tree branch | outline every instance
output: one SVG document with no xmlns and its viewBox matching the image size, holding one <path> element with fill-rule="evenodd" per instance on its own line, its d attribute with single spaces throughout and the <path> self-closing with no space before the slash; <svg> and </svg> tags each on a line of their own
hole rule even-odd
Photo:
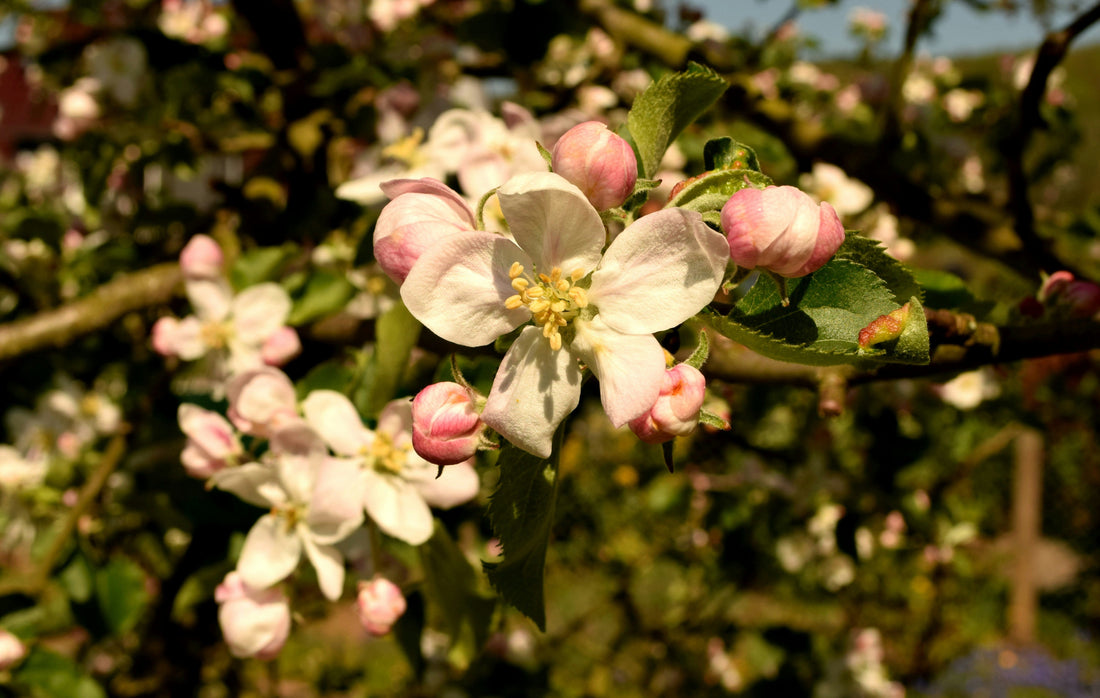
<svg viewBox="0 0 1100 698">
<path fill-rule="evenodd" d="M 50 347 L 62 347 L 83 335 L 105 328 L 126 313 L 165 303 L 178 294 L 182 276 L 177 263 L 165 263 L 154 267 L 121 276 L 100 287 L 87 296 L 57 308 L 0 326 L 0 362 Z"/>
<path fill-rule="evenodd" d="M 1035 216 L 1029 193 L 1029 184 L 1024 162 L 1024 157 L 1035 131 L 1044 125 L 1040 112 L 1040 108 L 1051 73 L 1064 58 L 1073 39 L 1090 26 L 1100 20 L 1100 2 L 1078 16 L 1062 30 L 1049 33 L 1040 45 L 1029 80 L 1020 97 L 1018 117 L 1011 138 L 1005 145 L 1005 157 L 1010 195 L 1009 200 L 1015 223 L 1014 228 L 1027 253 L 1036 257 L 1049 273 L 1065 266 L 1052 253 L 1049 246 L 1038 234 L 1035 228 Z"/>
</svg>

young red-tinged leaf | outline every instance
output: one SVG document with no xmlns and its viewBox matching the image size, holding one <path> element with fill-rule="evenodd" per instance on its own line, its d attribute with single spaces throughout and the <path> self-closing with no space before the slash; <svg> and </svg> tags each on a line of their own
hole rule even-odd
<svg viewBox="0 0 1100 698">
<path fill-rule="evenodd" d="M 861 350 L 865 350 L 874 345 L 899 338 L 909 319 L 911 306 L 907 303 L 899 308 L 887 314 L 879 316 L 860 331 L 858 337 L 858 345 Z"/>
</svg>

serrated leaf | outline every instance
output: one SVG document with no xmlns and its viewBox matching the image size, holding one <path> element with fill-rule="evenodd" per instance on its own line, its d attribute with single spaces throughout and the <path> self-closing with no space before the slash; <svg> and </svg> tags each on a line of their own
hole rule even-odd
<svg viewBox="0 0 1100 698">
<path fill-rule="evenodd" d="M 490 582 L 504 600 L 535 622 L 539 629 L 545 631 L 544 571 L 558 488 L 558 463 L 561 429 L 559 429 L 551 459 L 543 459 L 527 453 L 508 443 L 503 444 L 499 458 L 500 481 L 490 500 L 487 513 L 493 530 L 501 543 L 504 559 L 497 563 L 482 562 Z"/>
<path fill-rule="evenodd" d="M 377 319 L 375 351 L 370 358 L 369 383 L 364 385 L 365 392 L 354 401 L 366 417 L 375 417 L 388 401 L 394 398 L 396 390 L 403 380 L 412 350 L 416 345 L 422 326 L 401 303 L 397 303 Z"/>
<path fill-rule="evenodd" d="M 291 325 L 300 325 L 335 313 L 342 309 L 356 293 L 356 287 L 344 276 L 325 271 L 318 271 L 309 275 L 303 290 L 294 300 L 287 322 Z"/>
<path fill-rule="evenodd" d="M 468 560 L 444 528 L 437 522 L 432 539 L 418 548 L 425 577 L 425 591 L 427 596 L 442 612 L 445 632 L 451 637 L 453 646 L 460 643 L 465 644 L 466 656 L 473 656 L 483 647 L 488 637 L 495 600 L 483 596 L 477 592 L 477 577 Z"/>
<path fill-rule="evenodd" d="M 880 354 L 862 355 L 858 352 L 858 332 L 880 315 L 887 314 L 898 307 L 889 288 L 873 271 L 850 260 L 835 258 L 812 275 L 788 281 L 790 306 L 782 307 L 777 285 L 763 276 L 726 317 L 707 309 L 698 317 L 720 333 L 763 355 L 783 361 L 820 366 L 850 363 L 911 361 L 920 354 L 918 330 L 914 329 L 904 356 L 897 356 L 890 349 Z M 927 333 L 923 340 L 927 347 Z"/>
<path fill-rule="evenodd" d="M 129 559 L 120 557 L 112 560 L 105 566 L 96 572 L 96 596 L 101 614 L 108 628 L 113 634 L 121 635 L 134 628 L 141 617 L 148 599 L 145 580 L 145 574 L 141 567 Z"/>
<path fill-rule="evenodd" d="M 923 298 L 923 290 L 912 271 L 899 261 L 889 256 L 879 242 L 863 236 L 855 232 L 848 232 L 844 242 L 834 258 L 848 259 L 872 270 L 883 280 L 894 295 L 894 299 L 900 306 L 914 296 Z"/>
<path fill-rule="evenodd" d="M 65 656 L 35 647 L 13 674 L 12 679 L 13 684 L 28 689 L 26 694 L 51 698 L 106 698 L 106 694 L 102 687 L 89 676 L 83 673 L 77 664 Z"/>
<path fill-rule="evenodd" d="M 759 161 L 753 149 L 729 137 L 721 137 L 707 142 L 704 147 L 704 170 L 741 169 L 746 169 L 760 172 Z"/>
<path fill-rule="evenodd" d="M 665 75 L 646 89 L 635 101 L 628 115 L 627 126 L 638 153 L 641 166 L 641 176 L 648 178 L 653 177 L 666 150 L 682 131 L 715 102 L 724 93 L 728 86 L 726 80 L 710 68 L 691 62 L 686 71 Z"/>
<path fill-rule="evenodd" d="M 677 207 L 704 213 L 710 211 L 720 211 L 725 204 L 735 192 L 748 187 L 763 188 L 772 184 L 772 180 L 758 171 L 746 169 L 737 170 L 718 170 L 709 172 L 692 179 L 666 204 L 666 208 Z"/>
</svg>

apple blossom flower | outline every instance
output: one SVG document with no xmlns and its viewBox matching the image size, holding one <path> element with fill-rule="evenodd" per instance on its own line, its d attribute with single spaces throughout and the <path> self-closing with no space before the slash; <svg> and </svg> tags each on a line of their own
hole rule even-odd
<svg viewBox="0 0 1100 698">
<path fill-rule="evenodd" d="M 388 193 L 383 192 L 382 183 L 397 178 L 429 178 L 444 180 L 451 174 L 456 174 L 462 191 L 475 201 L 514 173 L 547 169 L 534 143 L 541 134 L 539 124 L 529 112 L 515 104 L 505 103 L 502 107 L 503 120 L 486 111 L 457 108 L 445 111 L 434 122 L 426 137 L 422 128 L 383 149 L 381 155 L 393 163 L 374 168 L 363 176 L 352 178 L 337 187 L 335 196 L 365 205 L 380 204 Z"/>
<path fill-rule="evenodd" d="M 38 486 L 44 481 L 49 466 L 49 462 L 45 454 L 39 450 L 32 450 L 27 453 L 23 453 L 14 446 L 6 444 L 0 444 L 0 492 L 18 491 Z"/>
<path fill-rule="evenodd" d="M 600 121 L 587 121 L 573 127 L 563 134 L 554 146 L 552 154 L 552 166 L 554 171 L 579 188 L 597 210 L 605 210 L 622 205 L 633 191 L 637 178 L 637 161 L 633 150 L 627 141 L 613 132 Z"/>
<path fill-rule="evenodd" d="M 227 413 L 229 420 L 243 433 L 266 438 L 280 428 L 300 420 L 297 409 L 297 399 L 293 384 L 283 372 L 273 367 L 263 367 L 239 374 L 230 379 L 226 389 L 229 406 Z"/>
<path fill-rule="evenodd" d="M 357 603 L 357 610 L 360 621 L 365 629 L 372 635 L 381 637 L 389 633 L 393 625 L 406 611 L 407 603 L 399 587 L 389 580 L 382 577 L 376 577 L 370 581 L 361 581 L 358 588 Z"/>
<path fill-rule="evenodd" d="M 233 493 L 245 501 L 270 510 L 257 521 L 246 537 L 236 566 L 245 585 L 265 590 L 285 578 L 297 567 L 303 552 L 315 569 L 321 591 L 330 600 L 337 600 L 342 593 L 345 573 L 342 554 L 333 546 L 363 524 L 363 485 L 353 462 L 330 457 L 320 437 L 304 423 L 287 425 L 272 434 L 266 463 L 251 463 L 218 471 L 210 480 L 214 486 Z"/>
<path fill-rule="evenodd" d="M 969 410 L 975 408 L 984 400 L 997 397 L 1000 393 L 1000 387 L 989 371 L 980 369 L 973 371 L 962 373 L 944 384 L 934 387 L 936 391 L 943 400 L 961 410 Z"/>
<path fill-rule="evenodd" d="M 189 438 L 180 456 L 181 461 L 190 476 L 206 479 L 225 467 L 236 465 L 244 452 L 236 433 L 231 424 L 219 414 L 190 403 L 183 403 L 178 410 L 178 419 L 181 431 Z"/>
<path fill-rule="evenodd" d="M 412 404 L 412 419 L 413 423 L 412 444 L 416 453 L 426 460 L 437 465 L 451 465 L 468 460 L 477 452 L 485 426 L 476 408 L 475 396 L 470 389 L 453 382 L 441 382 L 427 386 L 418 393 Z"/>
<path fill-rule="evenodd" d="M 811 172 L 800 177 L 800 186 L 820 201 L 829 203 L 840 217 L 847 217 L 861 213 L 870 205 L 875 197 L 870 187 L 858 180 L 850 177 L 839 167 L 830 163 L 816 162 L 813 166 Z"/>
<path fill-rule="evenodd" d="M 420 256 L 401 288 L 402 298 L 412 314 L 438 336 L 464 346 L 483 346 L 529 322 L 505 354 L 482 414 L 483 421 L 517 446 L 533 454 L 548 458 L 557 426 L 580 400 L 582 360 L 600 380 L 602 403 L 613 424 L 619 427 L 648 410 L 657 399 L 665 370 L 664 352 L 651 333 L 677 326 L 709 303 L 723 279 L 729 250 L 721 235 L 707 227 L 698 213 L 673 207 L 642 217 L 625 229 L 601 255 L 607 234 L 598 213 L 577 187 L 553 172 L 518 174 L 499 188 L 497 195 L 514 239 L 482 231 L 452 233 Z"/>
<path fill-rule="evenodd" d="M 659 396 L 653 406 L 645 413 L 628 423 L 631 430 L 644 442 L 654 444 L 668 441 L 677 436 L 686 436 L 696 429 L 705 395 L 705 378 L 699 370 L 687 364 L 682 363 L 666 370 Z"/>
<path fill-rule="evenodd" d="M 184 285 L 195 314 L 182 319 L 160 318 L 152 330 L 152 344 L 155 350 L 164 355 L 175 355 L 190 362 L 212 353 L 225 362 L 228 374 L 234 374 L 263 365 L 262 348 L 265 342 L 284 327 L 291 308 L 290 296 L 280 285 L 270 282 L 254 285 L 235 295 L 225 278 L 191 278 Z"/>
<path fill-rule="evenodd" d="M 135 106 L 141 88 L 145 80 L 147 71 L 147 54 L 144 45 L 138 40 L 127 37 L 115 37 L 96 42 L 87 46 L 83 57 L 89 73 L 102 87 L 103 91 L 124 107 L 130 108 Z"/>
<path fill-rule="evenodd" d="M 301 405 L 305 419 L 321 436 L 342 463 L 359 473 L 362 484 L 360 506 L 382 531 L 411 545 L 421 545 L 432 536 L 434 521 L 429 506 L 449 508 L 470 500 L 477 494 L 480 485 L 477 473 L 468 462 L 450 466 L 440 474 L 437 467 L 416 454 L 412 447 L 412 406 L 409 400 L 395 400 L 386 405 L 379 416 L 377 427 L 373 432 L 364 425 L 354 406 L 343 394 L 329 390 L 311 391 Z"/>
<path fill-rule="evenodd" d="M 18 637 L 6 630 L 0 628 L 0 671 L 7 671 L 15 666 L 25 658 L 28 652 L 26 646 Z"/>
<path fill-rule="evenodd" d="M 818 204 L 808 195 L 796 188 L 788 186 L 770 186 L 763 189 L 746 188 L 734 193 L 721 210 L 721 225 L 727 235 L 731 259 L 740 266 L 748 269 L 761 268 L 787 278 L 801 277 L 816 271 L 833 256 L 844 240 L 844 229 L 833 207 L 827 203 Z"/>
<path fill-rule="evenodd" d="M 280 652 L 289 634 L 291 623 L 290 607 L 286 596 L 279 588 L 259 589 L 246 584 L 239 572 L 231 571 L 215 589 L 215 600 L 219 604 L 218 618 L 224 638 L 232 655 L 239 658 L 251 657 L 263 660 L 272 659 Z"/>
</svg>

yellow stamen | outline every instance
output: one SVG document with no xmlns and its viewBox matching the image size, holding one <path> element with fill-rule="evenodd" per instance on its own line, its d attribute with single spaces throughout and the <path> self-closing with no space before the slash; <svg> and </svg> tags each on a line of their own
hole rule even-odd
<svg viewBox="0 0 1100 698">
<path fill-rule="evenodd" d="M 542 334 L 549 342 L 552 349 L 556 351 L 563 346 L 563 338 L 559 331 L 578 315 L 579 310 L 588 306 L 587 292 L 575 284 L 586 276 L 584 269 L 577 269 L 566 277 L 560 267 L 554 267 L 547 273 L 539 273 L 533 277 L 527 275 L 524 266 L 515 261 L 508 270 L 512 288 L 517 291 L 517 295 L 510 296 L 503 302 L 507 310 L 514 310 L 524 305 L 531 313 L 534 324 L 542 329 Z"/>
</svg>

